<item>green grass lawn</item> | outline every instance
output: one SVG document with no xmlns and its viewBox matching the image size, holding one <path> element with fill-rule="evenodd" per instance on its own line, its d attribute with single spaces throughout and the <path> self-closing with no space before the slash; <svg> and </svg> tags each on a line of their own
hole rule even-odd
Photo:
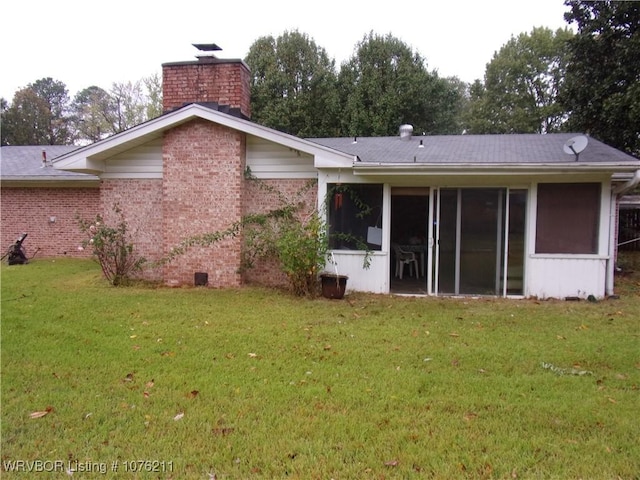
<svg viewBox="0 0 640 480">
<path fill-rule="evenodd" d="M 640 276 L 628 276 L 620 287 L 620 299 L 594 303 L 520 300 L 408 298 L 363 294 L 348 295 L 344 300 L 302 299 L 274 290 L 252 288 L 220 290 L 193 288 L 110 287 L 100 276 L 99 266 L 89 261 L 39 259 L 26 266 L 1 266 L 1 308 L 2 478 L 68 478 L 67 469 L 77 469 L 71 478 L 256 479 L 534 478 L 637 479 L 640 474 Z"/>
</svg>

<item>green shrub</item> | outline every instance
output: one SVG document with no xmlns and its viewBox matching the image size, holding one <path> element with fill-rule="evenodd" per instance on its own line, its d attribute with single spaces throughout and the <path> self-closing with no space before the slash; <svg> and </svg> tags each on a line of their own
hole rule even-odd
<svg viewBox="0 0 640 480">
<path fill-rule="evenodd" d="M 144 258 L 136 255 L 128 231 L 128 226 L 120 206 L 114 205 L 114 211 L 118 218 L 117 224 L 113 226 L 107 225 L 101 215 L 97 215 L 94 221 L 89 221 L 82 219 L 78 219 L 80 231 L 88 237 L 83 241 L 82 248 L 90 248 L 92 254 L 98 262 L 106 279 L 114 286 L 125 285 L 134 273 L 140 271 L 145 262 Z"/>
</svg>

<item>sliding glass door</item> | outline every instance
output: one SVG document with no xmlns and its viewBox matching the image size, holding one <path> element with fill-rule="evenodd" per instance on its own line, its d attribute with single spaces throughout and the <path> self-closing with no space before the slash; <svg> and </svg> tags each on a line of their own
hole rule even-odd
<svg viewBox="0 0 640 480">
<path fill-rule="evenodd" d="M 435 192 L 434 207 L 434 231 L 432 283 L 434 293 L 448 295 L 522 295 L 522 268 L 524 260 L 524 216 L 527 191 L 502 188 L 442 188 Z M 519 282 L 514 280 L 519 275 Z"/>
</svg>

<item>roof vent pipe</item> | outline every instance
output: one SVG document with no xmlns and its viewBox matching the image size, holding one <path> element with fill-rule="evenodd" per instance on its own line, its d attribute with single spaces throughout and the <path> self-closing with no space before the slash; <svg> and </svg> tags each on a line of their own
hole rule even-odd
<svg viewBox="0 0 640 480">
<path fill-rule="evenodd" d="M 413 131 L 413 126 L 408 124 L 404 124 L 399 127 L 399 131 L 401 140 L 403 140 L 407 141 L 411 139 Z"/>
</svg>

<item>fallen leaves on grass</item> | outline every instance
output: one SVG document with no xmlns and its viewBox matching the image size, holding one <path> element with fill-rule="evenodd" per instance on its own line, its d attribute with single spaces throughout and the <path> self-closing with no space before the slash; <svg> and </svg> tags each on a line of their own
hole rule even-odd
<svg viewBox="0 0 640 480">
<path fill-rule="evenodd" d="M 187 394 L 187 398 L 193 399 L 194 398 L 199 394 L 199 391 L 197 390 L 193 390 Z"/>
<path fill-rule="evenodd" d="M 592 375 L 593 372 L 585 370 L 580 370 L 576 368 L 570 368 L 572 369 L 565 368 L 561 368 L 549 363 L 542 362 L 541 366 L 544 369 L 549 370 L 559 375 L 578 375 L 576 376 Z"/>
<path fill-rule="evenodd" d="M 143 392 L 144 399 L 145 398 L 149 398 L 150 396 L 149 390 L 154 386 L 154 380 L 152 379 L 145 384 L 145 387 L 148 389 Z"/>
<path fill-rule="evenodd" d="M 52 411 L 53 411 L 53 407 L 49 406 L 47 406 L 45 410 L 33 412 L 29 415 L 31 419 L 35 419 L 44 417 L 45 416 Z"/>
<path fill-rule="evenodd" d="M 472 421 L 473 420 L 478 416 L 476 413 L 472 412 L 466 412 L 463 417 L 464 420 L 468 422 Z"/>
</svg>

